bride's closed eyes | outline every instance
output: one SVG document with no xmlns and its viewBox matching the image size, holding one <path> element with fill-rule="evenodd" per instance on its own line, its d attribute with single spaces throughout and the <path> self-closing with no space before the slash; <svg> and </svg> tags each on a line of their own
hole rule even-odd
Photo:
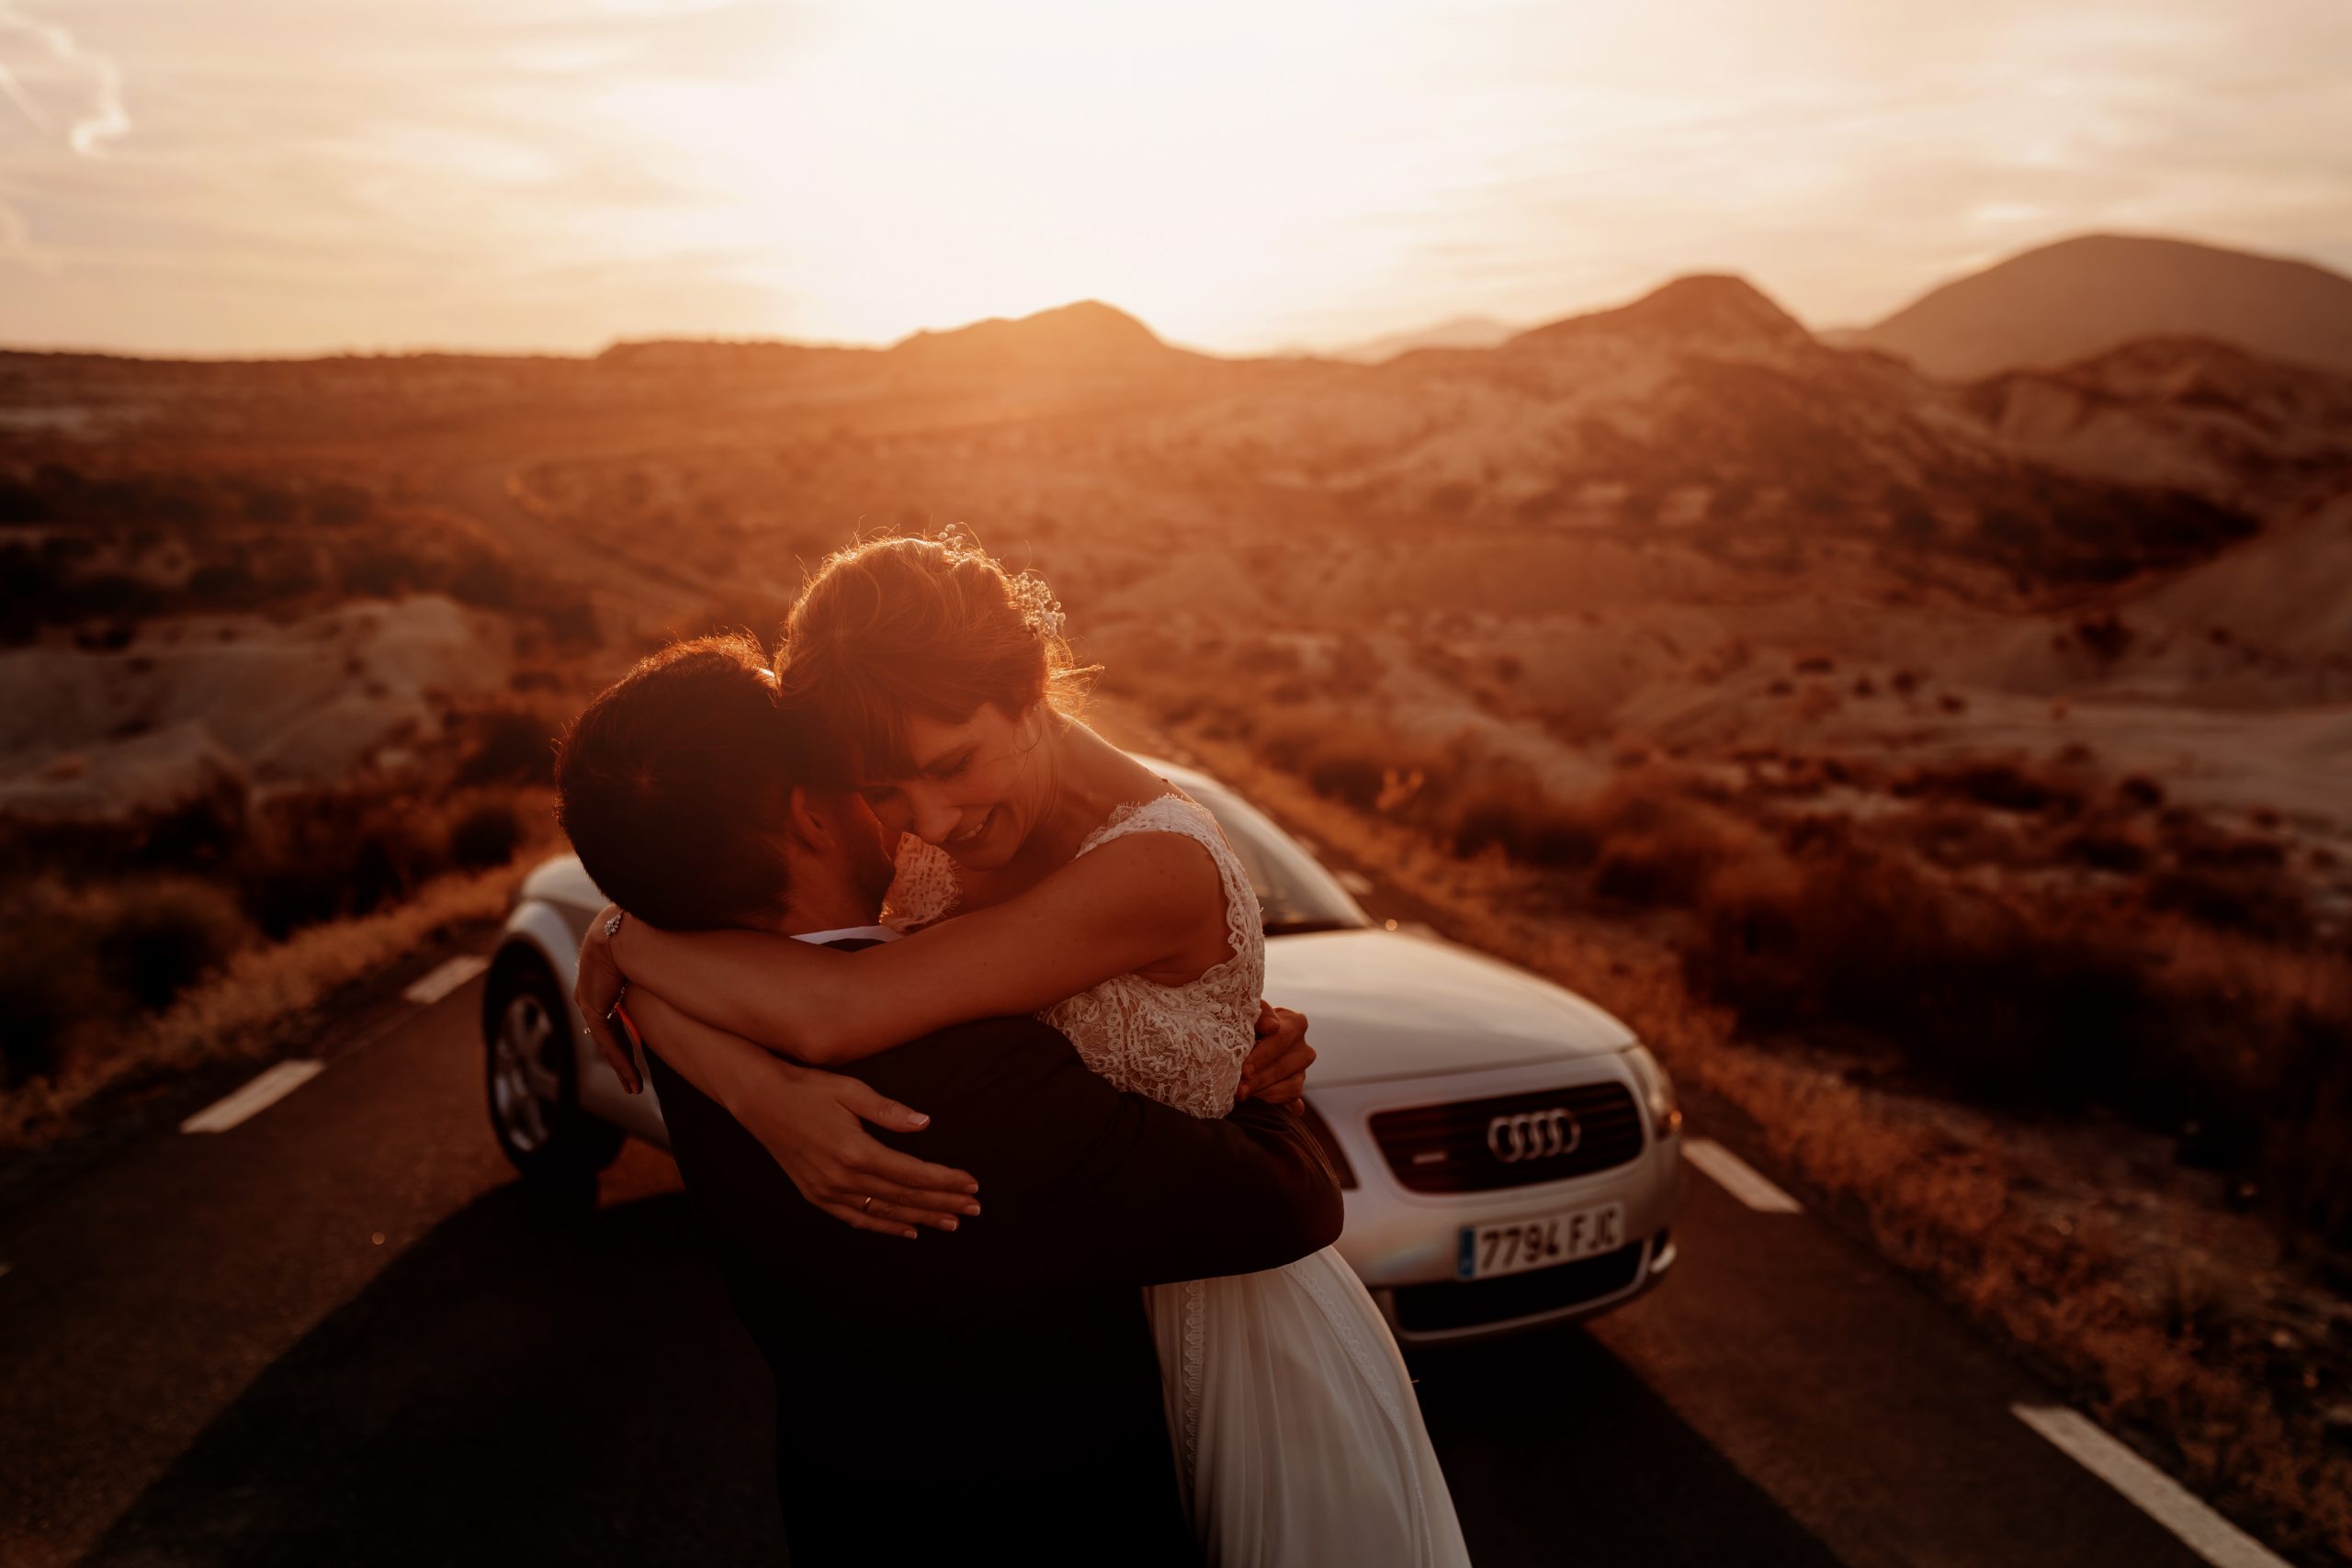
<svg viewBox="0 0 2352 1568">
<path fill-rule="evenodd" d="M 967 748 L 956 753 L 925 766 L 917 777 L 935 782 L 946 782 L 961 776 L 967 771 L 978 748 Z M 876 784 L 861 786 L 857 792 L 871 807 L 878 807 L 898 796 L 900 792 L 896 784 Z"/>
</svg>

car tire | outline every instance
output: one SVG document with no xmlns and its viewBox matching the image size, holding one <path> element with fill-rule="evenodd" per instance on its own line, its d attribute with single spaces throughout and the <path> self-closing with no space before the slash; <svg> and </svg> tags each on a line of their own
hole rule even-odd
<svg viewBox="0 0 2352 1568">
<path fill-rule="evenodd" d="M 493 1134 L 509 1160 L 526 1179 L 556 1189 L 589 1183 L 618 1156 L 624 1139 L 622 1130 L 582 1111 L 578 1105 L 577 1054 L 570 1036 L 571 1010 L 546 964 L 526 953 L 511 951 L 495 964 L 485 993 L 483 1021 L 486 1098 Z"/>
</svg>

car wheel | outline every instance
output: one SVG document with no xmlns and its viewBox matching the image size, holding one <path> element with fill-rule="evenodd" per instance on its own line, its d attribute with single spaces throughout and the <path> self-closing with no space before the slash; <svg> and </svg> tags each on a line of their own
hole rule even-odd
<svg viewBox="0 0 2352 1568">
<path fill-rule="evenodd" d="M 577 1050 L 569 1036 L 571 1012 L 551 975 L 535 958 L 516 955 L 495 965 L 484 1001 L 485 1079 L 492 1126 L 503 1151 L 526 1179 L 569 1184 L 594 1177 L 618 1156 L 625 1136 L 619 1129 L 582 1111 L 577 1103 Z"/>
</svg>

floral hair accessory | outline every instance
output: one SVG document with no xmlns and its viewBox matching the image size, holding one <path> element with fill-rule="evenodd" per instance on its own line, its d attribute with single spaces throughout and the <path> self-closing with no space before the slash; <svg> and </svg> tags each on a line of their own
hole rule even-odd
<svg viewBox="0 0 2352 1568">
<path fill-rule="evenodd" d="M 1024 621 L 1036 635 L 1046 639 L 1060 638 L 1066 623 L 1066 615 L 1059 602 L 1042 581 L 1025 574 L 1013 580 L 1013 590 Z"/>
</svg>

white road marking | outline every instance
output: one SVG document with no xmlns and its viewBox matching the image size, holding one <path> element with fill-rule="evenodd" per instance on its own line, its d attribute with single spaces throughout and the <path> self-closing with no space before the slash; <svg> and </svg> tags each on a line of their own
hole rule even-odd
<svg viewBox="0 0 2352 1568">
<path fill-rule="evenodd" d="M 2217 1568 L 2288 1568 L 2282 1560 L 2082 1415 L 2069 1407 L 2012 1404 L 2011 1411 L 2037 1432 L 2105 1482 Z"/>
<path fill-rule="evenodd" d="M 438 1002 L 487 968 L 489 960 L 480 955 L 468 954 L 450 958 L 413 982 L 402 993 L 405 1000 L 420 1005 L 429 1005 Z"/>
<path fill-rule="evenodd" d="M 1801 1205 L 1790 1195 L 1722 1145 L 1711 1140 L 1687 1137 L 1682 1145 L 1685 1157 L 1752 1210 L 1766 1213 L 1801 1213 Z"/>
<path fill-rule="evenodd" d="M 1340 869 L 1334 873 L 1335 878 L 1347 892 L 1353 896 L 1360 897 L 1372 896 L 1375 891 L 1375 886 L 1368 876 L 1351 869 Z"/>
<path fill-rule="evenodd" d="M 322 1071 L 325 1064 L 312 1059 L 289 1059 L 272 1066 L 232 1093 L 183 1122 L 180 1130 L 185 1134 L 226 1132 L 277 1102 Z"/>
</svg>

